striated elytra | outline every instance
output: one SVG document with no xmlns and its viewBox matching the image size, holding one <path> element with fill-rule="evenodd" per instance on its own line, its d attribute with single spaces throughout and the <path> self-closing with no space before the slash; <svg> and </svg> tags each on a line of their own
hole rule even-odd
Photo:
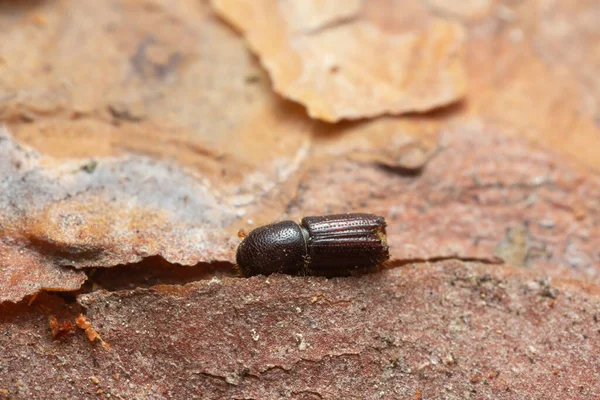
<svg viewBox="0 0 600 400">
<path fill-rule="evenodd" d="M 354 213 L 307 217 L 303 218 L 300 224 L 293 221 L 284 221 L 260 227 L 251 231 L 238 246 L 236 257 L 237 265 L 244 276 L 278 273 L 302 275 L 343 276 L 357 271 L 362 273 L 389 259 L 389 252 L 385 231 L 386 223 L 383 217 L 370 214 Z"/>
</svg>

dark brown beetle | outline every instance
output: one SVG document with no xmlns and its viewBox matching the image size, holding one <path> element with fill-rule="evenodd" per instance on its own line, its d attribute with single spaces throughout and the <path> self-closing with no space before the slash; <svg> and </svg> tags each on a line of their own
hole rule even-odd
<svg viewBox="0 0 600 400">
<path fill-rule="evenodd" d="M 262 274 L 280 273 L 300 275 L 345 276 L 357 271 L 364 272 L 389 259 L 389 250 L 387 244 L 385 229 L 386 225 L 384 218 L 376 215 L 354 213 L 323 216 L 304 217 L 299 225 L 292 221 L 284 221 L 260 227 L 251 231 L 238 246 L 236 257 L 237 264 L 244 277 Z"/>
</svg>

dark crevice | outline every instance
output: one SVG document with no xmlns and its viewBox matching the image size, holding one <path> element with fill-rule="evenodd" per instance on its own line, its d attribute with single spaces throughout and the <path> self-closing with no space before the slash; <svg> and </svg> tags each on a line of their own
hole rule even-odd
<svg viewBox="0 0 600 400">
<path fill-rule="evenodd" d="M 76 296 L 80 294 L 100 290 L 114 291 L 123 290 L 130 290 L 138 288 L 146 288 L 162 284 L 173 285 L 181 285 L 202 280 L 209 280 L 213 278 L 234 277 L 238 276 L 235 266 L 230 262 L 200 263 L 190 266 L 171 263 L 158 256 L 151 256 L 137 263 L 119 265 L 107 268 L 103 267 L 91 268 L 84 270 L 88 278 L 79 291 L 74 294 Z"/>
<path fill-rule="evenodd" d="M 14 321 L 20 318 L 36 318 L 43 315 L 47 317 L 53 315 L 60 321 L 68 320 L 73 321 L 80 314 L 84 312 L 84 308 L 69 299 L 65 300 L 64 296 L 67 292 L 43 292 L 28 296 L 16 303 L 10 302 L 6 302 L 0 303 L 0 323 L 5 323 Z"/>
<path fill-rule="evenodd" d="M 121 265 L 108 268 L 102 267 L 85 269 L 88 278 L 79 291 L 56 293 L 67 302 L 75 301 L 78 295 L 99 290 L 114 291 L 147 288 L 158 285 L 183 285 L 203 280 L 209 280 L 215 278 L 240 277 L 234 264 L 227 262 L 201 263 L 191 266 L 187 266 L 170 263 L 159 256 L 154 256 L 137 263 Z M 477 262 L 487 264 L 502 264 L 503 260 L 496 257 L 485 258 L 446 256 L 441 257 L 405 259 L 390 261 L 384 264 L 384 269 L 398 268 L 409 264 L 413 264 L 454 260 L 464 262 Z M 354 276 L 353 273 L 346 276 Z"/>
<path fill-rule="evenodd" d="M 140 288 L 148 288 L 158 285 L 175 285 L 180 286 L 198 281 L 231 277 L 242 278 L 233 263 L 227 262 L 200 263 L 190 266 L 170 263 L 159 256 L 151 256 L 137 263 L 119 265 L 112 267 L 100 267 L 83 269 L 87 276 L 86 280 L 78 291 L 59 291 L 45 290 L 39 293 L 40 296 L 53 296 L 57 299 L 61 299 L 66 305 L 76 304 L 79 295 L 100 290 L 112 291 L 127 290 L 132 290 Z M 398 268 L 412 264 L 432 263 L 453 260 L 464 262 L 473 262 L 496 265 L 504 263 L 502 259 L 495 257 L 484 258 L 451 256 L 437 256 L 439 257 L 423 258 L 398 259 L 384 263 L 383 268 L 348 274 L 355 277 L 383 270 Z M 17 304 L 35 303 L 39 299 L 37 294 L 28 297 Z M 16 304 L 10 303 L 13 308 Z M 1 306 L 9 303 L 3 303 Z"/>
<path fill-rule="evenodd" d="M 52 291 L 48 290 L 45 292 L 50 293 L 58 298 L 62 299 L 65 303 L 71 305 L 77 303 L 77 294 L 81 292 L 81 288 L 79 291 Z"/>
<path fill-rule="evenodd" d="M 239 273 L 234 264 L 229 262 L 200 263 L 190 266 L 171 263 L 160 256 L 151 256 L 137 263 L 123 264 L 110 267 L 100 267 L 83 269 L 87 276 L 86 280 L 79 290 L 60 292 L 48 291 L 58 298 L 62 299 L 66 304 L 75 304 L 79 295 L 100 290 L 112 291 L 131 290 L 141 288 L 148 288 L 158 285 L 175 285 L 180 286 L 198 281 L 209 280 L 215 278 L 240 277 Z M 385 262 L 381 268 L 354 274 L 350 273 L 346 276 L 358 276 L 374 272 L 377 270 L 399 268 L 410 264 L 431 263 L 452 260 L 464 262 L 477 262 L 487 264 L 502 264 L 503 260 L 496 257 L 483 258 L 448 256 L 438 256 L 440 257 L 401 259 Z"/>
<path fill-rule="evenodd" d="M 382 170 L 388 173 L 404 177 L 414 178 L 418 177 L 422 175 L 427 163 L 417 168 L 412 168 L 404 166 L 398 165 L 389 165 L 381 163 L 375 164 Z"/>
</svg>

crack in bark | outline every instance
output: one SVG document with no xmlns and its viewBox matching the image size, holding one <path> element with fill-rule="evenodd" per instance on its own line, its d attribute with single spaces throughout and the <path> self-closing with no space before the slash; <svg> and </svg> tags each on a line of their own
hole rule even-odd
<svg viewBox="0 0 600 400">
<path fill-rule="evenodd" d="M 80 290 L 68 293 L 77 296 L 81 294 L 90 293 L 100 289 L 111 292 L 126 290 L 149 288 L 158 285 L 183 286 L 187 284 L 213 279 L 230 278 L 241 278 L 235 269 L 235 264 L 224 261 L 212 263 L 199 263 L 193 266 L 186 266 L 170 263 L 159 256 L 149 257 L 138 263 L 126 264 L 108 268 L 92 268 L 82 270 L 87 274 L 87 279 Z M 477 262 L 485 264 L 496 265 L 504 264 L 503 260 L 498 257 L 481 258 L 475 257 L 444 256 L 423 258 L 397 259 L 385 263 L 381 269 L 369 273 L 377 273 L 381 271 L 403 267 L 410 264 L 434 263 L 452 260 L 463 262 Z M 331 304 L 328 299 L 319 298 Z"/>
<path fill-rule="evenodd" d="M 357 353 L 326 354 L 315 360 L 300 358 L 288 367 L 281 365 L 270 365 L 253 373 L 246 369 L 239 371 L 235 371 L 231 374 L 221 375 L 205 371 L 193 371 L 194 374 L 216 379 L 226 383 L 232 386 L 239 386 L 243 383 L 245 379 L 250 378 L 260 380 L 263 374 L 267 374 L 271 371 L 278 370 L 288 375 L 299 364 L 304 362 L 308 363 L 319 364 L 328 357 L 331 359 L 335 359 L 341 357 L 361 357 L 361 352 L 369 348 L 369 345 Z"/>
<path fill-rule="evenodd" d="M 160 256 L 150 256 L 137 263 L 123 264 L 112 267 L 102 267 L 78 269 L 68 266 L 62 267 L 79 271 L 83 271 L 87 277 L 79 289 L 71 290 L 59 290 L 43 287 L 35 295 L 44 292 L 54 293 L 68 302 L 74 302 L 79 295 L 90 293 L 100 290 L 111 292 L 149 288 L 159 285 L 167 285 L 179 287 L 189 284 L 213 279 L 230 278 L 241 278 L 235 268 L 235 264 L 227 261 L 221 261 L 212 263 L 202 262 L 191 266 L 187 266 L 171 263 L 165 260 Z M 443 261 L 454 260 L 464 262 L 476 262 L 494 265 L 504 264 L 503 260 L 497 257 L 484 258 L 452 256 L 438 256 L 425 258 L 398 259 L 386 262 L 379 270 L 367 273 L 377 273 L 389 269 L 399 268 L 411 264 L 435 263 Z M 318 298 L 332 304 L 336 304 L 341 302 L 331 303 L 328 299 Z"/>
<path fill-rule="evenodd" d="M 431 263 L 435 263 L 445 261 L 451 261 L 453 260 L 463 262 L 476 262 L 484 264 L 499 265 L 504 264 L 504 262 L 501 258 L 494 256 L 488 258 L 478 257 L 445 256 L 435 256 L 437 257 L 417 258 L 397 259 L 387 262 L 384 269 L 391 269 L 400 267 L 411 264 Z"/>
<path fill-rule="evenodd" d="M 101 267 L 83 269 L 87 276 L 87 280 L 78 294 L 93 292 L 99 287 L 108 291 L 113 291 L 149 288 L 158 285 L 164 285 L 183 286 L 189 283 L 207 280 L 215 278 L 234 277 L 238 276 L 233 263 L 224 261 L 210 263 L 202 262 L 191 266 L 187 266 L 169 262 L 160 256 L 150 256 L 137 263 L 125 264 L 107 268 Z"/>
<path fill-rule="evenodd" d="M 317 365 L 321 364 L 325 359 L 333 360 L 346 357 L 356 357 L 360 358 L 365 351 L 375 351 L 381 354 L 387 349 L 396 349 L 402 347 L 391 343 L 387 343 L 383 347 L 379 347 L 371 345 L 366 345 L 357 352 L 349 353 L 325 354 L 317 359 L 300 358 L 287 367 L 280 365 L 271 365 L 253 374 L 247 370 L 237 371 L 233 374 L 227 375 L 219 375 L 204 371 L 194 371 L 195 374 L 217 379 L 233 386 L 240 386 L 246 378 L 252 378 L 258 380 L 264 375 L 274 370 L 279 370 L 286 374 L 291 374 L 298 365 L 304 363 L 309 363 Z M 412 368 L 403 368 L 398 372 L 408 375 L 420 372 Z M 303 390 L 293 394 L 304 393 L 308 393 L 320 396 L 319 394 L 311 391 Z M 235 381 L 231 381 L 233 376 L 237 378 Z M 437 357 L 441 363 L 441 358 Z M 415 344 L 408 342 L 412 345 Z"/>
</svg>

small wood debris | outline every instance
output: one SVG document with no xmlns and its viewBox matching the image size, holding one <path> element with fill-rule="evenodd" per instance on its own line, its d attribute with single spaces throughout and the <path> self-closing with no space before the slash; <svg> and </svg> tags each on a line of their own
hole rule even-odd
<svg viewBox="0 0 600 400">
<path fill-rule="evenodd" d="M 104 341 L 101 337 L 95 330 L 92 325 L 82 313 L 76 318 L 76 323 L 79 328 L 84 330 L 87 335 L 89 340 L 92 342 L 98 339 L 106 350 L 110 350 L 110 345 Z"/>
<path fill-rule="evenodd" d="M 51 315 L 49 319 L 49 326 L 53 339 L 60 341 L 65 340 L 66 338 L 74 333 L 75 329 L 74 325 L 69 321 L 64 321 L 60 324 L 55 316 Z"/>
</svg>

